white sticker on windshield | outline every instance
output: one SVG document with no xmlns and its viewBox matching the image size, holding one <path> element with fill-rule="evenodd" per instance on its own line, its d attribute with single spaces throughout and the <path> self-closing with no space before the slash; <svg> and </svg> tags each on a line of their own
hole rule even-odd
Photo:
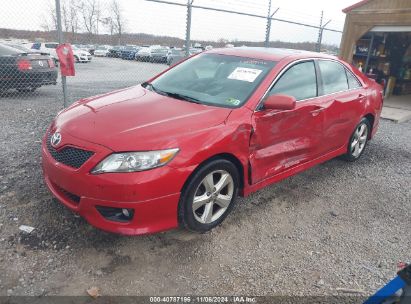
<svg viewBox="0 0 411 304">
<path fill-rule="evenodd" d="M 254 82 L 257 77 L 259 76 L 262 71 L 263 70 L 246 68 L 241 67 L 237 67 L 228 77 L 228 79 L 240 80 L 241 81 Z"/>
</svg>

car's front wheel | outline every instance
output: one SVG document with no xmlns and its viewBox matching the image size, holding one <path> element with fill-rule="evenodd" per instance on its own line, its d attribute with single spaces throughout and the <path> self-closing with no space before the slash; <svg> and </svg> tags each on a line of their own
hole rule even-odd
<svg viewBox="0 0 411 304">
<path fill-rule="evenodd" d="M 363 153 L 368 142 L 371 126 L 369 121 L 367 118 L 363 118 L 360 122 L 356 127 L 350 138 L 350 140 L 347 148 L 347 152 L 344 156 L 344 160 L 345 159 L 349 161 L 354 161 L 360 158 Z"/>
<path fill-rule="evenodd" d="M 239 185 L 239 174 L 235 165 L 227 160 L 221 159 L 217 159 L 208 163 L 202 167 L 191 177 L 181 195 L 178 212 L 180 225 L 188 229 L 197 232 L 205 232 L 211 230 L 222 222 L 233 208 L 238 191 Z"/>
</svg>

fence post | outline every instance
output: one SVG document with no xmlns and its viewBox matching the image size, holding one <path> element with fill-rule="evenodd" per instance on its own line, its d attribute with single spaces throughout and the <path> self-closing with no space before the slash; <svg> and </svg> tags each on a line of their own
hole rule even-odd
<svg viewBox="0 0 411 304">
<path fill-rule="evenodd" d="M 277 8 L 271 15 L 271 0 L 269 0 L 268 14 L 267 17 L 266 33 L 265 42 L 265 46 L 267 49 L 270 45 L 270 36 L 272 20 L 272 17 L 278 12 L 279 8 Z"/>
<path fill-rule="evenodd" d="M 186 30 L 186 38 L 185 43 L 186 47 L 185 52 L 186 56 L 189 56 L 190 54 L 189 49 L 190 51 L 191 37 L 190 39 L 191 29 L 191 23 L 192 9 L 192 5 L 194 0 L 187 0 L 187 11 Z"/>
<path fill-rule="evenodd" d="M 270 35 L 271 25 L 271 16 L 270 18 L 271 12 L 271 6 L 272 0 L 269 0 L 268 9 L 267 19 L 266 32 L 265 43 L 265 47 L 268 48 L 269 46 Z"/>
<path fill-rule="evenodd" d="M 317 43 L 316 48 L 316 50 L 317 52 L 321 52 L 321 50 L 323 34 L 325 28 L 331 21 L 331 19 L 329 20 L 324 24 L 323 23 L 323 16 L 324 12 L 322 10 L 321 14 L 319 30 Z"/>
<path fill-rule="evenodd" d="M 57 27 L 58 40 L 59 44 L 62 44 L 64 40 L 63 36 L 61 18 L 61 13 L 60 0 L 55 0 L 56 11 Z M 67 93 L 66 76 L 61 76 L 63 93 L 63 107 L 65 108 L 67 105 Z"/>
<path fill-rule="evenodd" d="M 321 48 L 322 38 L 322 27 L 324 11 L 321 11 L 320 23 L 319 28 L 318 37 L 316 47 L 316 51 L 319 52 L 320 52 Z"/>
</svg>

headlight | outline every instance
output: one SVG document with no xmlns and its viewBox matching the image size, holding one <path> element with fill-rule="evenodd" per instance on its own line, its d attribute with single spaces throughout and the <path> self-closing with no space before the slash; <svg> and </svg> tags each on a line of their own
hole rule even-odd
<svg viewBox="0 0 411 304">
<path fill-rule="evenodd" d="M 96 166 L 91 172 L 92 174 L 96 174 L 108 172 L 131 172 L 142 171 L 151 169 L 165 165 L 173 159 L 180 149 L 176 148 L 174 149 L 170 149 L 157 151 L 137 152 L 116 153 L 112 154 L 107 157 Z"/>
</svg>

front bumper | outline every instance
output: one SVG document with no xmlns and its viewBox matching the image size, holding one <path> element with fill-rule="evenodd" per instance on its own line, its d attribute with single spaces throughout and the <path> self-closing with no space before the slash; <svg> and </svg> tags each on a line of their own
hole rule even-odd
<svg viewBox="0 0 411 304">
<path fill-rule="evenodd" d="M 112 173 L 93 175 L 88 172 L 103 158 L 113 152 L 109 149 L 93 144 L 87 143 L 87 149 L 96 153 L 78 169 L 72 168 L 56 161 L 49 152 L 44 137 L 42 147 L 42 164 L 45 183 L 53 195 L 64 205 L 84 218 L 92 225 L 106 231 L 128 235 L 138 235 L 158 232 L 178 227 L 177 211 L 180 194 L 179 192 L 185 180 L 184 174 L 180 171 L 167 166 L 147 171 L 131 173 Z M 134 209 L 134 218 L 128 222 L 119 222 L 106 219 L 95 207 L 100 206 L 119 208 L 129 208 Z M 80 148 L 85 147 L 85 143 L 67 134 L 62 135 L 70 144 Z M 62 143 L 62 148 L 67 144 Z"/>
<path fill-rule="evenodd" d="M 80 62 L 88 62 L 92 60 L 92 56 L 90 55 L 81 55 L 79 56 L 78 57 Z"/>
</svg>

